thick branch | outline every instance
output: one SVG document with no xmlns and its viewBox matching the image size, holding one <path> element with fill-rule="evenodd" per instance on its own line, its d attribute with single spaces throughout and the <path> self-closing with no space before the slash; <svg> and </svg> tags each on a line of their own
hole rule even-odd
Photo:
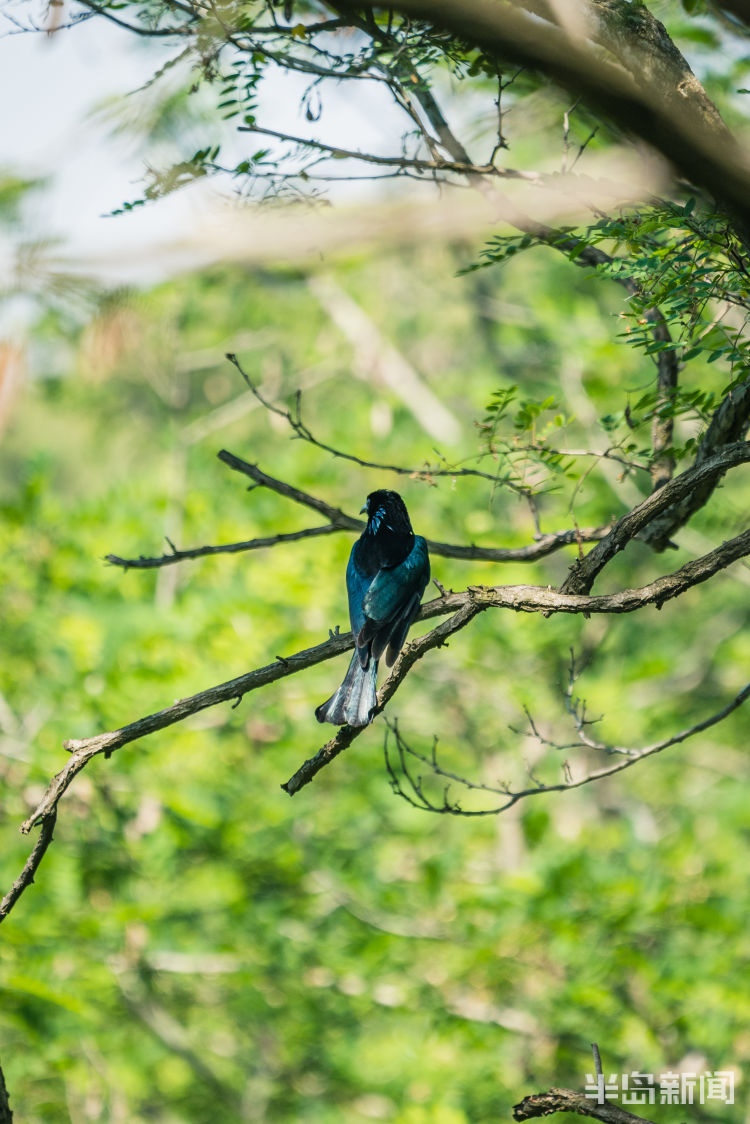
<svg viewBox="0 0 750 1124">
<path fill-rule="evenodd" d="M 750 418 L 750 378 L 728 393 L 716 410 L 699 446 L 695 461 L 696 466 L 705 463 L 729 444 L 739 441 L 745 436 Z M 670 543 L 671 536 L 708 502 L 721 477 L 707 479 L 669 507 L 646 526 L 639 537 L 657 551 L 663 551 Z"/>
<path fill-rule="evenodd" d="M 528 1096 L 513 1108 L 513 1118 L 517 1121 L 523 1121 L 559 1112 L 567 1112 L 592 1117 L 607 1124 L 653 1124 L 648 1119 L 635 1115 L 617 1105 L 607 1102 L 599 1104 L 596 1099 L 589 1098 L 582 1093 L 570 1089 L 552 1088 L 547 1092 Z"/>
<path fill-rule="evenodd" d="M 646 141 L 671 161 L 688 180 L 707 189 L 733 216 L 746 241 L 750 230 L 750 169 L 740 149 L 726 129 L 684 61 L 667 64 L 668 46 L 680 57 L 659 24 L 656 35 L 650 25 L 658 23 L 647 12 L 639 24 L 630 5 L 607 5 L 606 20 L 612 28 L 611 15 L 617 15 L 617 51 L 622 63 L 601 52 L 585 35 L 574 36 L 550 23 L 540 25 L 540 20 L 517 8 L 490 0 L 477 0 L 469 6 L 458 0 L 397 0 L 393 7 L 401 13 L 430 21 L 466 39 L 490 53 L 543 72 L 605 114 L 622 129 Z M 606 6 L 580 3 L 575 14 L 586 28 L 602 27 Z M 355 3 L 336 3 L 337 9 L 351 11 Z M 680 80 L 676 87 L 674 77 L 679 70 Z"/>
<path fill-rule="evenodd" d="M 587 593 L 603 567 L 658 515 L 673 504 L 683 500 L 696 491 L 709 485 L 713 488 L 720 478 L 731 468 L 750 460 L 750 442 L 736 442 L 702 463 L 687 470 L 660 488 L 620 519 L 606 536 L 581 560 L 574 564 L 568 577 L 561 587 L 563 593 Z"/>
<path fill-rule="evenodd" d="M 2 1068 L 0 1068 L 0 1124 L 12 1124 L 13 1118 L 13 1114 L 10 1107 L 9 1098 Z"/>
</svg>

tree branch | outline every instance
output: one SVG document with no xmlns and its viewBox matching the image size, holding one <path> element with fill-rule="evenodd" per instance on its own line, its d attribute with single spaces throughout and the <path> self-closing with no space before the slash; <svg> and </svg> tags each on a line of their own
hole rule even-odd
<svg viewBox="0 0 750 1124">
<path fill-rule="evenodd" d="M 449 636 L 466 626 L 481 609 L 470 602 L 462 602 L 452 617 L 405 647 L 401 652 L 389 676 L 377 694 L 377 704 L 373 712 L 373 718 L 381 713 L 415 663 L 429 650 L 443 646 Z M 314 757 L 308 759 L 282 787 L 291 796 L 311 781 L 320 770 L 351 744 L 367 727 L 354 727 L 344 726 L 337 733 Z"/>
<path fill-rule="evenodd" d="M 540 535 L 531 543 L 523 547 L 497 548 L 444 543 L 426 539 L 431 554 L 466 561 L 486 561 L 499 563 L 534 562 L 566 546 L 600 541 L 610 531 L 610 524 L 594 528 L 577 528 Z M 288 542 L 350 530 L 332 523 L 320 527 L 241 542 L 181 550 L 174 548 L 168 553 L 158 556 L 140 556 L 136 558 L 125 558 L 112 554 L 105 555 L 105 561 L 124 569 L 153 569 L 191 559 L 218 554 L 233 553 L 269 547 Z"/>
<path fill-rule="evenodd" d="M 428 651 L 445 643 L 447 638 L 467 625 L 477 614 L 491 608 L 504 608 L 516 611 L 551 613 L 630 613 L 652 603 L 657 607 L 750 553 L 750 529 L 703 556 L 639 589 L 624 589 L 612 594 L 591 596 L 565 593 L 539 586 L 472 586 L 461 592 L 438 597 L 422 607 L 418 620 L 452 614 L 449 619 L 405 647 L 380 691 L 376 714 L 381 712 L 416 661 Z M 229 700 L 239 700 L 247 693 L 352 649 L 352 633 L 332 634 L 328 641 L 288 657 L 277 657 L 275 662 L 183 699 L 169 707 L 105 733 L 86 738 L 66 740 L 64 747 L 72 753 L 66 765 L 50 782 L 39 803 L 20 828 L 24 834 L 41 822 L 41 833 L 22 872 L 5 898 L 0 909 L 1 922 L 32 880 L 52 837 L 57 806 L 75 777 L 97 754 L 109 757 L 114 750 L 185 719 L 199 711 Z M 310 781 L 321 768 L 341 752 L 365 727 L 348 733 L 346 726 L 288 781 L 284 790 L 294 793 Z M 644 502 L 652 502 L 683 478 L 678 478 Z M 297 490 L 287 486 L 293 496 Z"/>
<path fill-rule="evenodd" d="M 567 1112 L 592 1117 L 607 1124 L 654 1124 L 650 1120 L 635 1115 L 617 1105 L 606 1102 L 602 1104 L 582 1093 L 570 1089 L 552 1088 L 547 1092 L 528 1096 L 513 1108 L 513 1118 L 517 1121 L 523 1121 L 559 1112 Z"/>
<path fill-rule="evenodd" d="M 0 1066 L 0 1124 L 12 1124 L 13 1118 L 13 1114 L 10 1107 L 9 1098 L 2 1069 Z"/>
<path fill-rule="evenodd" d="M 126 569 L 149 569 L 171 564 L 187 559 L 222 553 L 232 553 L 272 546 L 281 543 L 343 531 L 361 533 L 365 525 L 362 520 L 352 517 L 322 500 L 265 473 L 261 469 L 226 450 L 217 453 L 220 460 L 234 470 L 247 476 L 259 485 L 328 517 L 331 522 L 321 527 L 229 544 L 179 550 L 170 543 L 171 553 L 153 557 L 142 556 L 128 559 L 112 554 L 106 555 L 106 561 Z M 577 528 L 539 535 L 532 543 L 522 547 L 498 548 L 446 543 L 428 539 L 428 548 L 433 555 L 467 561 L 512 562 L 535 561 L 566 546 L 599 541 L 609 532 L 609 525 L 591 528 Z M 390 466 L 379 466 L 398 472 L 411 474 L 411 470 Z"/>
<path fill-rule="evenodd" d="M 428 160 L 404 156 L 382 156 L 356 150 L 351 150 L 310 139 L 303 138 L 256 125 L 238 127 L 238 131 L 265 135 L 304 147 L 313 148 L 328 154 L 335 159 L 346 158 L 382 166 L 405 168 L 422 172 L 451 172 L 463 175 L 500 175 L 513 176 L 513 172 L 503 172 L 492 165 L 478 166 L 470 162 L 466 164 L 460 162 L 436 158 Z"/>
<path fill-rule="evenodd" d="M 750 418 L 750 377 L 742 383 L 730 390 L 716 410 L 699 446 L 694 462 L 696 466 L 705 463 L 729 444 L 739 441 L 745 436 Z M 671 505 L 643 529 L 639 537 L 658 552 L 670 545 L 671 536 L 708 502 L 721 477 L 709 478 Z M 663 352 L 671 355 L 675 352 Z"/>
<path fill-rule="evenodd" d="M 216 545 L 210 545 L 184 550 L 178 549 L 170 543 L 171 551 L 163 555 L 150 557 L 141 555 L 137 558 L 126 559 L 114 554 L 107 554 L 104 560 L 113 565 L 120 566 L 125 570 L 132 569 L 149 569 L 156 568 L 190 559 L 220 554 L 229 554 L 266 548 L 289 542 L 330 534 L 345 529 L 332 523 L 321 526 L 233 543 Z"/>
<path fill-rule="evenodd" d="M 731 468 L 750 460 L 750 442 L 737 442 L 726 446 L 712 457 L 684 472 L 654 492 L 620 519 L 606 536 L 582 559 L 574 563 L 568 577 L 561 587 L 563 593 L 588 593 L 596 577 L 610 560 L 620 551 L 654 518 L 674 503 L 684 499 L 696 491 L 709 485 L 713 488 L 720 478 Z"/>
<path fill-rule="evenodd" d="M 26 887 L 34 883 L 34 876 L 52 840 L 56 821 L 56 805 L 45 813 L 42 821 L 40 834 L 20 874 L 0 903 L 0 922 L 4 919 L 14 906 Z M 3 1117 L 0 1113 L 0 1123 Z"/>
<path fill-rule="evenodd" d="M 184 36 L 191 33 L 192 29 L 188 26 L 181 25 L 167 28 L 150 28 L 144 25 L 137 25 L 131 24 L 119 17 L 107 8 L 96 3 L 92 0 L 76 0 L 93 15 L 99 15 L 116 25 L 141 37 L 175 37 Z M 191 12 L 192 20 L 198 20 L 198 14 Z"/>
<path fill-rule="evenodd" d="M 601 28 L 600 35 L 612 30 L 612 16 L 617 23 L 615 59 L 584 36 L 577 37 L 550 23 L 541 26 L 538 18 L 512 5 L 499 5 L 493 0 L 476 0 L 469 7 L 458 0 L 398 0 L 392 7 L 405 15 L 431 21 L 494 55 L 541 71 L 606 115 L 620 128 L 646 141 L 675 165 L 688 180 L 706 189 L 732 216 L 747 244 L 750 235 L 750 172 L 746 158 L 661 25 L 647 12 L 635 11 L 627 5 L 579 2 L 575 15 L 585 28 Z M 336 10 L 351 12 L 356 3 L 338 0 Z"/>
<path fill-rule="evenodd" d="M 562 792 L 579 788 L 619 773 L 718 724 L 741 706 L 750 696 L 749 683 L 731 701 L 715 714 L 661 741 L 639 749 L 599 744 L 596 748 L 610 755 L 618 755 L 621 759 L 615 764 L 589 773 L 575 781 L 570 775 L 570 767 L 567 761 L 563 764 L 565 780 L 559 783 L 547 784 L 539 782 L 532 787 L 514 791 L 507 785 L 490 785 L 469 780 L 443 768 L 437 759 L 437 738 L 433 741 L 432 754 L 428 757 L 409 746 L 401 734 L 397 724 L 386 721 L 389 730 L 394 736 L 402 775 L 406 780 L 413 795 L 405 790 L 391 763 L 388 748 L 388 731 L 385 736 L 384 755 L 393 791 L 415 807 L 429 812 L 474 818 L 500 814 L 526 798 L 552 792 Z M 502 803 L 493 807 L 477 810 L 464 810 L 458 801 L 449 799 L 450 782 L 456 783 L 468 791 L 501 795 Z M 436 804 L 425 792 L 421 775 L 415 778 L 409 770 L 406 757 L 413 758 L 425 766 L 436 776 L 449 782 L 443 792 L 442 803 Z M 565 749 L 578 748 L 591 748 L 591 743 L 585 740 L 576 745 L 566 745 Z M 545 744 L 554 744 L 538 735 L 532 721 L 533 733 Z"/>
</svg>

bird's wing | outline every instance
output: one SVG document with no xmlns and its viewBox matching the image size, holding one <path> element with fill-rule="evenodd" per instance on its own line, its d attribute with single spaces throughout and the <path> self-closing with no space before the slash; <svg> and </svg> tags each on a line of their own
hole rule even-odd
<svg viewBox="0 0 750 1124">
<path fill-rule="evenodd" d="M 416 536 L 413 548 L 405 560 L 396 566 L 380 569 L 365 593 L 363 605 L 364 622 L 357 636 L 357 648 L 371 642 L 371 651 L 374 658 L 379 659 L 385 649 L 389 646 L 389 663 L 393 662 L 417 610 L 430 573 L 429 560 L 426 542 L 421 536 Z"/>
<path fill-rule="evenodd" d="M 365 597 L 372 582 L 372 576 L 367 576 L 357 567 L 355 559 L 356 542 L 350 554 L 346 575 L 346 580 L 350 621 L 352 631 L 357 641 L 366 623 L 366 616 L 364 606 Z M 364 668 L 367 663 L 367 653 L 363 652 L 359 656 Z"/>
</svg>

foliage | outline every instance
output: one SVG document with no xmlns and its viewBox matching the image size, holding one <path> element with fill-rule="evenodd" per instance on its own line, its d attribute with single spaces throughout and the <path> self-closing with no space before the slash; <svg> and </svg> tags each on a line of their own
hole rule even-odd
<svg viewBox="0 0 750 1124">
<path fill-rule="evenodd" d="M 592 1039 L 600 1042 L 607 1072 L 738 1069 L 748 1062 L 746 884 L 739 840 L 746 828 L 741 710 L 685 746 L 593 788 L 536 796 L 497 818 L 425 817 L 396 797 L 382 754 L 385 730 L 380 722 L 292 802 L 278 786 L 320 743 L 311 715 L 341 670 L 325 663 L 221 710 L 211 711 L 91 763 L 62 802 L 55 840 L 33 887 L 5 922 L 1 1057 L 15 1110 L 24 1121 L 358 1121 L 453 1124 L 500 1118 L 530 1085 L 584 1085 Z M 643 204 L 594 208 L 593 222 L 556 211 L 548 225 L 520 212 L 482 247 L 454 240 L 326 261 L 323 279 L 366 311 L 386 352 L 392 343 L 426 392 L 450 407 L 461 436 L 435 444 L 425 412 L 372 358 L 362 338 L 344 343 L 314 268 L 291 251 L 284 267 L 211 269 L 141 293 L 103 295 L 94 314 L 53 312 L 37 321 L 35 346 L 53 357 L 25 385 L 0 455 L 4 651 L 0 657 L 2 827 L 7 840 L 61 764 L 61 740 L 112 728 L 206 686 L 316 643 L 344 621 L 343 579 L 349 534 L 125 575 L 98 563 L 108 552 L 158 554 L 162 535 L 182 545 L 230 542 L 299 529 L 301 511 L 260 487 L 247 492 L 214 459 L 222 444 L 349 512 L 392 477 L 363 459 L 411 467 L 397 478 L 417 530 L 436 541 L 522 548 L 550 531 L 569 531 L 567 551 L 503 567 L 439 556 L 432 568 L 446 589 L 502 582 L 564 587 L 584 551 L 580 530 L 616 520 L 684 467 L 745 436 L 748 412 L 747 231 L 692 182 L 675 182 Z M 408 15 L 334 5 L 120 1 L 81 5 L 70 20 L 102 15 L 168 46 L 148 93 L 169 82 L 161 113 L 152 101 L 144 133 L 180 144 L 123 212 L 212 174 L 254 197 L 312 196 L 341 173 L 446 183 L 555 185 L 618 143 L 616 123 L 568 100 L 537 71 Z M 640 747 L 719 711 L 747 681 L 747 570 L 741 564 L 653 612 L 604 617 L 486 614 L 418 664 L 387 713 L 427 763 L 437 736 L 443 773 L 417 779 L 436 805 L 484 811 L 482 785 L 550 785 L 609 756 L 577 738 L 584 711 L 602 742 Z M 367 83 L 390 96 L 405 125 L 385 156 L 266 126 L 263 81 L 275 69 L 304 75 L 300 105 L 307 125 L 318 125 L 331 86 Z M 736 472 L 678 519 L 676 549 L 663 564 L 642 535 L 613 557 L 596 591 L 644 586 L 746 526 L 746 499 Z M 722 58 L 725 26 L 688 5 L 663 5 L 679 45 L 692 44 L 704 84 L 730 122 L 739 118 L 739 60 Z M 262 410 L 220 355 L 235 351 L 262 391 L 348 460 L 291 437 L 284 415 Z M 473 162 L 436 102 L 452 84 L 476 97 L 472 141 L 484 162 Z M 200 91 L 214 97 L 217 114 L 181 133 L 181 105 Z M 622 30 L 654 30 L 644 4 L 610 4 Z M 2 885 L 8 886 L 26 858 L 26 839 L 3 848 Z M 586 673 L 570 695 L 569 651 Z M 699 1119 L 726 1119 L 728 1109 L 707 1103 Z M 663 1106 L 658 1119 L 677 1124 L 685 1109 Z M 11 217 L 21 189 L 8 180 Z M 241 134 L 227 141 L 220 119 Z"/>
<path fill-rule="evenodd" d="M 547 799 L 491 823 L 426 819 L 390 794 L 377 728 L 292 802 L 277 787 L 316 744 L 310 716 L 340 670 L 330 663 L 231 708 L 155 736 L 94 765 L 70 792 L 37 884 L 4 924 L 3 1063 L 17 1116 L 27 1121 L 90 1120 L 369 1120 L 462 1122 L 506 1116 L 520 1089 L 554 1081 L 580 1087 L 590 1066 L 588 1041 L 598 1038 L 609 1070 L 665 1070 L 690 1054 L 711 1070 L 744 1063 L 746 1012 L 733 982 L 743 971 L 747 906 L 740 849 L 746 764 L 735 748 L 745 725 L 739 716 L 684 752 L 600 790 Z M 0 688 L 18 729 L 4 727 L 3 882 L 15 876 L 25 849 L 12 835 L 31 790 L 61 765 L 61 738 L 103 729 L 320 638 L 342 615 L 347 537 L 189 564 L 189 570 L 121 574 L 97 561 L 110 550 L 154 550 L 161 526 L 181 544 L 236 539 L 300 526 L 300 513 L 259 489 L 248 494 L 213 461 L 220 441 L 355 511 L 382 474 L 345 465 L 285 437 L 256 409 L 187 446 L 183 435 L 242 391 L 220 354 L 244 337 L 243 362 L 284 400 L 309 370 L 323 379 L 303 395 L 314 430 L 345 447 L 353 418 L 366 432 L 375 403 L 391 410 L 390 448 L 414 463 L 429 454 L 429 439 L 393 392 L 351 379 L 349 346 L 331 333 L 303 273 L 224 270 L 170 283 L 146 295 L 109 301 L 79 336 L 72 372 L 28 387 L 3 452 L 3 618 L 7 625 Z M 744 583 L 735 578 L 643 619 L 483 621 L 417 672 L 397 712 L 409 737 L 440 722 L 441 749 L 460 772 L 487 777 L 560 776 L 560 752 L 543 750 L 524 733 L 524 703 L 547 732 L 567 733 L 561 692 L 570 645 L 594 657 L 581 688 L 610 733 L 636 743 L 706 713 L 741 684 L 747 609 Z M 492 336 L 512 379 L 525 363 L 525 394 L 567 396 L 558 375 L 574 335 L 582 368 L 565 385 L 600 411 L 637 378 L 639 355 L 611 338 L 618 295 L 601 289 L 535 251 L 492 276 Z M 476 331 L 475 274 L 451 280 L 453 251 L 427 248 L 340 264 L 336 280 L 361 300 L 465 420 L 466 444 L 497 379 L 493 350 Z M 489 496 L 471 481 L 402 484 L 417 528 L 437 537 L 524 543 L 532 526 L 523 501 L 501 486 Z M 576 509 L 581 520 L 608 517 L 628 483 L 591 475 L 580 489 Z M 718 508 L 700 514 L 696 533 L 712 535 L 739 516 L 742 493 L 728 486 Z M 487 580 L 487 567 L 438 560 L 433 569 L 445 585 Z M 558 583 L 566 561 L 554 558 L 508 577 Z M 547 492 L 539 500 L 545 527 L 565 518 L 565 497 Z M 644 547 L 627 562 L 635 581 L 653 571 L 652 555 Z M 659 1119 L 678 1121 L 685 1110 L 664 1108 Z M 707 1105 L 707 1118 L 725 1119 L 728 1109 Z M 463 388 L 467 366 L 475 379 L 468 402 Z"/>
</svg>

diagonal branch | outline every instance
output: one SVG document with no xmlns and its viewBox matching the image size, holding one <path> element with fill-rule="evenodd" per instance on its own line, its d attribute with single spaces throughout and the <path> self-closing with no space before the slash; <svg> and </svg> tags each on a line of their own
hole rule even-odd
<svg viewBox="0 0 750 1124">
<path fill-rule="evenodd" d="M 388 678 L 378 693 L 374 716 L 381 713 L 413 666 L 427 651 L 444 645 L 448 637 L 466 626 L 482 608 L 465 601 L 450 618 L 423 636 L 409 644 L 402 650 Z M 368 728 L 344 726 L 337 733 L 315 756 L 307 760 L 282 787 L 291 797 L 311 781 L 320 770 L 349 746 L 356 737 Z"/>
<path fill-rule="evenodd" d="M 750 418 L 750 377 L 728 392 L 716 410 L 699 446 L 694 462 L 696 466 L 706 462 L 728 445 L 743 439 L 747 431 Z M 669 545 L 671 536 L 708 502 L 721 477 L 707 479 L 699 486 L 691 490 L 679 500 L 671 505 L 645 527 L 640 537 L 656 551 L 662 551 Z M 660 353 L 674 355 L 673 351 Z"/>
<path fill-rule="evenodd" d="M 654 492 L 620 519 L 606 536 L 582 559 L 574 563 L 568 577 L 561 587 L 562 593 L 588 593 L 595 579 L 607 563 L 658 515 L 676 502 L 682 501 L 699 490 L 708 486 L 713 487 L 729 469 L 750 460 L 750 442 L 736 442 L 726 446 L 712 457 L 684 472 Z"/>
<path fill-rule="evenodd" d="M 33 883 L 35 874 L 53 837 L 57 814 L 56 805 L 46 813 L 42 822 L 40 833 L 32 850 L 20 874 L 0 903 L 0 922 L 9 913 L 27 886 Z"/>
</svg>

